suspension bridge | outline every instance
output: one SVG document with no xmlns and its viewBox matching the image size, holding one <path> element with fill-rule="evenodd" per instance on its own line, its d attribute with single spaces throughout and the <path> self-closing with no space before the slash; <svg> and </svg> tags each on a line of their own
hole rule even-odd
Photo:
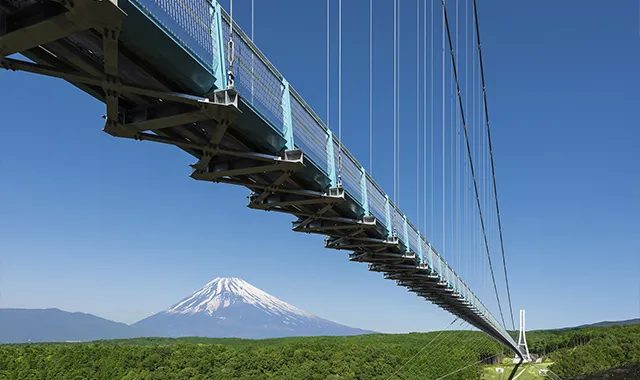
<svg viewBox="0 0 640 380">
<path fill-rule="evenodd" d="M 116 137 L 154 142 L 178 147 L 196 158 L 191 177 L 197 180 L 242 186 L 250 189 L 249 208 L 294 215 L 293 231 L 325 235 L 326 248 L 351 251 L 350 261 L 368 263 L 369 270 L 379 272 L 486 333 L 522 358 L 524 353 L 506 329 L 495 278 L 493 282 L 502 324 L 430 241 L 394 202 L 395 194 L 390 197 L 341 142 L 341 124 L 337 137 L 233 19 L 233 1 L 229 13 L 215 0 L 0 0 L 0 66 L 8 70 L 28 72 L 63 79 L 106 104 L 104 132 Z M 446 5 L 443 0 L 441 5 L 442 69 L 451 72 L 453 101 L 457 108 L 453 127 L 459 128 L 455 147 L 461 168 L 458 194 L 465 191 L 465 207 L 476 210 L 477 226 L 481 227 L 480 245 L 488 257 L 492 278 L 494 269 L 489 252 L 481 199 L 473 163 L 478 154 L 467 128 L 464 105 L 468 104 L 461 84 L 460 55 L 453 41 Z M 475 35 L 481 68 L 482 60 L 476 7 L 474 2 Z M 484 109 L 473 115 L 484 115 L 487 130 L 486 92 L 482 91 Z M 394 87 L 394 130 L 399 100 Z M 496 194 L 495 209 L 502 244 L 502 235 Z M 394 2 L 394 34 L 399 16 Z M 442 124 L 444 142 L 445 112 L 443 99 Z M 484 74 L 482 70 L 482 83 L 477 86 L 484 90 Z M 505 274 L 504 250 L 500 244 Z M 425 37 L 427 20 L 425 4 Z"/>
</svg>

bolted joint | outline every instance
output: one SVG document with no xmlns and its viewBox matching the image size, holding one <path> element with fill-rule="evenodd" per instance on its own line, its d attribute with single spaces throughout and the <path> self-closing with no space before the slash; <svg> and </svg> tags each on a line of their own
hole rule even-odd
<svg viewBox="0 0 640 380">
<path fill-rule="evenodd" d="M 119 92 L 113 89 L 105 88 L 107 89 L 104 89 L 106 97 L 110 97 L 117 98 L 119 97 Z"/>
<path fill-rule="evenodd" d="M 1 57 L 4 57 L 4 52 L 3 54 L 0 50 L 0 67 L 1 67 L 7 70 L 16 71 L 16 69 L 13 64 L 9 61 Z"/>
<path fill-rule="evenodd" d="M 272 185 L 265 187 L 264 192 L 265 192 L 269 194 L 275 194 L 275 193 L 279 186 L 275 186 Z"/>
<path fill-rule="evenodd" d="M 119 78 L 115 75 L 105 74 L 102 83 L 102 87 L 107 97 L 117 97 L 121 94 L 117 89 L 121 83 Z"/>
<path fill-rule="evenodd" d="M 363 216 L 361 222 L 362 224 L 369 225 L 375 225 L 377 220 L 375 216 Z"/>
<path fill-rule="evenodd" d="M 217 152 L 219 149 L 219 144 L 210 142 L 206 144 L 205 149 L 208 151 L 213 152 Z"/>
<path fill-rule="evenodd" d="M 209 159 L 210 159 L 217 155 L 220 149 L 219 144 L 215 144 L 209 143 L 204 147 L 203 152 L 203 156 Z"/>
<path fill-rule="evenodd" d="M 210 101 L 214 102 L 214 104 L 232 106 L 237 109 L 238 107 L 238 94 L 235 88 L 228 88 L 227 89 L 214 91 L 212 95 L 209 97 Z M 231 120 L 228 120 L 228 117 L 222 117 L 223 120 L 227 119 L 229 124 L 231 124 Z"/>
<path fill-rule="evenodd" d="M 344 188 L 340 186 L 333 188 L 329 188 L 327 194 L 330 197 L 336 198 L 340 198 L 344 199 L 345 195 Z"/>
<path fill-rule="evenodd" d="M 397 236 L 395 233 L 391 236 L 387 237 L 384 241 L 385 244 L 392 245 L 397 245 L 399 244 L 399 240 Z"/>
<path fill-rule="evenodd" d="M 103 131 L 110 135 L 115 137 L 128 138 L 134 139 L 138 141 L 142 141 L 143 140 L 139 133 L 131 130 L 125 126 L 114 120 L 107 118 Z"/>
<path fill-rule="evenodd" d="M 120 31 L 116 28 L 104 28 L 102 33 L 104 38 L 109 40 L 116 41 L 118 40 Z"/>
<path fill-rule="evenodd" d="M 104 78 L 104 82 L 108 85 L 119 85 L 120 83 L 118 76 L 109 74 L 105 74 Z"/>
</svg>

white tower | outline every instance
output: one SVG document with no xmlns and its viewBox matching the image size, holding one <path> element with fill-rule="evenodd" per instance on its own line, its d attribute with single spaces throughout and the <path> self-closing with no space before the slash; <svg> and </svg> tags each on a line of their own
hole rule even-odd
<svg viewBox="0 0 640 380">
<path fill-rule="evenodd" d="M 524 362 L 530 362 L 531 360 L 526 340 L 525 331 L 525 310 L 521 308 L 520 313 L 520 328 L 518 342 L 518 346 L 524 355 Z"/>
</svg>

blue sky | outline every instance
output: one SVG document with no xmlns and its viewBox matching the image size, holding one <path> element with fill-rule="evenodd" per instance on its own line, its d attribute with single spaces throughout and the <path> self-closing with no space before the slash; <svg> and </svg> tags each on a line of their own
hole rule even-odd
<svg viewBox="0 0 640 380">
<path fill-rule="evenodd" d="M 291 217 L 249 210 L 246 206 L 247 189 L 196 182 L 188 177 L 193 159 L 176 148 L 116 139 L 102 132 L 104 105 L 64 82 L 28 74 L 1 71 L 2 137 L 0 141 L 0 307 L 56 307 L 71 311 L 82 311 L 129 323 L 163 309 L 217 276 L 236 276 L 304 310 L 349 325 L 386 332 L 420 331 L 444 328 L 452 318 L 363 265 L 348 262 L 346 253 L 324 250 L 322 237 L 290 232 Z M 596 1 L 518 3 L 480 2 L 481 34 L 502 219 L 515 318 L 519 308 L 526 308 L 529 329 L 557 327 L 640 316 L 640 154 L 637 121 L 640 49 L 639 3 L 619 2 L 615 8 Z M 256 1 L 255 42 L 322 118 L 325 114 L 325 1 Z M 399 204 L 439 248 L 442 244 L 440 209 L 424 228 L 424 199 L 440 198 L 439 182 L 415 193 L 423 172 L 416 173 L 416 116 L 415 1 L 401 1 L 401 139 Z M 368 1 L 344 1 L 343 20 L 343 142 L 368 168 Z M 374 1 L 374 177 L 391 194 L 393 189 L 392 164 L 392 1 Z M 492 310 L 496 311 L 476 234 L 453 229 L 444 254 Z M 250 0 L 235 0 L 234 17 L 250 33 Z M 332 50 L 332 129 L 337 129 L 337 54 Z M 494 217 L 488 215 L 494 264 L 501 271 Z M 337 0 L 332 7 L 332 45 L 337 46 Z M 467 199 L 468 220 L 475 214 L 471 197 Z M 460 0 L 459 18 L 461 25 L 467 10 Z M 460 257 L 455 246 L 472 248 Z M 479 126 L 478 117 L 470 117 L 470 127 Z M 497 275 L 503 298 L 504 279 Z M 481 190 L 490 183 L 482 176 Z M 283 16 L 288 22 L 272 21 Z"/>
</svg>

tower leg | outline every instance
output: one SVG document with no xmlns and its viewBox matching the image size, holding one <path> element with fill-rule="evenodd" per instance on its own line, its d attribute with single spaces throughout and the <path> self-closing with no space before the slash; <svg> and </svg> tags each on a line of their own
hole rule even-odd
<svg viewBox="0 0 640 380">
<path fill-rule="evenodd" d="M 530 362 L 531 360 L 526 340 L 525 327 L 525 310 L 521 308 L 520 313 L 520 325 L 518 341 L 518 346 L 524 355 L 524 362 Z"/>
</svg>

